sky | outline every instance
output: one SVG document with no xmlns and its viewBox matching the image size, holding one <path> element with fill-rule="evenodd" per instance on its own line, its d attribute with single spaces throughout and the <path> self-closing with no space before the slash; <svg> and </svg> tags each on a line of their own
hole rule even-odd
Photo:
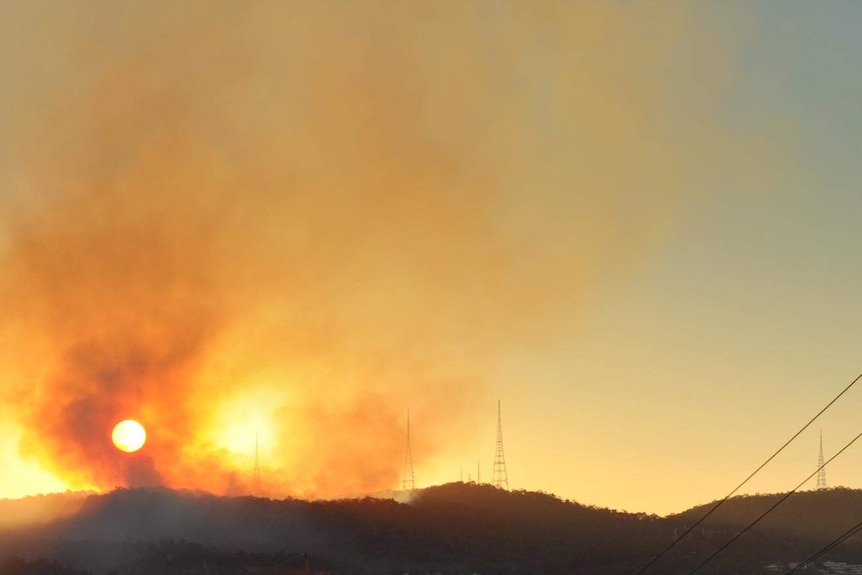
<svg viewBox="0 0 862 575">
<path fill-rule="evenodd" d="M 343 497 L 395 488 L 402 482 L 408 408 L 417 487 L 492 474 L 499 399 L 510 488 L 545 491 L 589 505 L 664 515 L 721 498 L 862 371 L 853 343 L 860 324 L 857 214 L 862 213 L 858 155 L 862 133 L 859 3 L 783 1 L 684 4 L 675 2 L 257 3 L 252 8 L 231 2 L 45 2 L 0 4 L 0 126 L 0 461 L 0 496 L 155 484 L 233 494 L 250 492 L 257 434 L 264 492 L 275 497 Z M 857 434 L 862 390 L 853 389 L 742 491 L 746 493 L 787 491 L 816 469 L 820 431 L 827 458 Z M 109 444 L 112 425 L 125 417 L 141 420 L 149 432 L 146 448 L 130 456 Z M 862 446 L 853 446 L 826 470 L 829 486 L 862 487 Z"/>
</svg>

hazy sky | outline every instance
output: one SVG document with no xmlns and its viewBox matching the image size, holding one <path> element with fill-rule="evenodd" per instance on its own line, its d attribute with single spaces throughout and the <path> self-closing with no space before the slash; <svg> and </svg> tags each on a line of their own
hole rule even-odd
<svg viewBox="0 0 862 575">
<path fill-rule="evenodd" d="M 862 370 L 854 345 L 862 317 L 859 225 L 862 136 L 859 3 L 784 1 L 708 4 L 615 2 L 468 3 L 305 2 L 268 4 L 111 2 L 0 4 L 0 126 L 0 370 L 1 457 L 0 495 L 10 497 L 59 489 L 159 483 L 231 493 L 248 492 L 257 431 L 267 488 L 272 495 L 341 496 L 399 486 L 404 454 L 404 416 L 410 407 L 417 486 L 491 474 L 498 398 L 502 401 L 510 487 L 552 492 L 587 504 L 664 514 L 722 497 Z M 790 489 L 815 468 L 820 428 L 827 457 L 858 433 L 861 388 L 852 392 L 749 486 L 748 493 Z M 126 416 L 141 419 L 152 437 L 144 453 L 131 459 L 109 446 L 110 425 Z M 828 484 L 862 487 L 862 444 L 827 469 Z"/>
<path fill-rule="evenodd" d="M 599 284 L 586 321 L 545 354 L 526 353 L 513 362 L 516 375 L 507 375 L 511 474 L 520 481 L 514 461 L 527 461 L 534 449 L 542 450 L 541 462 L 531 463 L 523 483 L 603 505 L 658 512 L 675 510 L 726 494 L 860 371 L 857 349 L 860 309 L 857 301 L 862 275 L 854 260 L 859 251 L 858 217 L 862 210 L 858 153 L 862 128 L 858 106 L 862 82 L 856 57 L 860 47 L 854 29 L 862 15 L 857 3 L 758 2 L 732 22 L 710 18 L 710 31 L 736 41 L 726 92 L 717 105 L 721 119 L 736 132 L 744 148 L 751 137 L 761 146 L 772 146 L 780 160 L 763 168 L 780 174 L 743 174 L 730 162 L 711 175 L 706 197 L 684 204 L 666 225 L 663 240 L 625 275 Z M 750 485 L 749 493 L 789 490 L 816 468 L 817 430 L 822 427 L 827 458 L 859 432 L 860 390 L 856 390 Z M 862 453 L 855 447 L 828 469 L 828 484 L 859 487 L 862 480 Z M 516 395 L 517 382 L 528 379 L 551 391 L 546 394 Z M 539 427 L 546 439 L 537 443 L 531 432 L 536 412 L 545 414 Z"/>
</svg>

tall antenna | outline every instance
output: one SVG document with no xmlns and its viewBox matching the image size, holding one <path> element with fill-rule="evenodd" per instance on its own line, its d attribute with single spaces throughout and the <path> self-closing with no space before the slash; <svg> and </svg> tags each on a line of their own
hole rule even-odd
<svg viewBox="0 0 862 575">
<path fill-rule="evenodd" d="M 820 432 L 820 444 L 818 462 L 818 469 L 816 481 L 816 489 L 824 489 L 827 487 L 826 478 L 826 470 L 824 464 L 824 457 L 822 437 L 822 429 Z"/>
<path fill-rule="evenodd" d="M 501 407 L 499 399 L 498 401 L 498 415 L 497 430 L 496 449 L 493 470 L 492 483 L 494 486 L 508 490 L 508 481 L 503 446 L 502 424 L 501 415 Z"/>
<path fill-rule="evenodd" d="M 402 486 L 403 490 L 413 490 L 415 487 L 415 480 L 412 461 L 412 455 L 410 435 L 410 419 L 409 408 L 407 414 L 407 445 Z"/>
<path fill-rule="evenodd" d="M 260 496 L 260 478 L 261 472 L 260 472 L 258 440 L 258 435 L 256 432 L 255 437 L 255 460 L 253 480 L 252 491 L 252 496 Z"/>
</svg>

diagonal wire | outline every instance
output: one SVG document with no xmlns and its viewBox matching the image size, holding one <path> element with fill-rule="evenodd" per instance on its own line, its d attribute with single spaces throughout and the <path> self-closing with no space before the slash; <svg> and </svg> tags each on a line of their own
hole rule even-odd
<svg viewBox="0 0 862 575">
<path fill-rule="evenodd" d="M 843 447 L 834 455 L 821 465 L 794 488 L 783 496 L 773 505 L 749 524 L 735 536 L 688 573 L 688 575 L 692 575 L 708 563 L 726 549 L 785 501 L 828 464 L 836 458 L 862 437 L 862 431 Z"/>
<path fill-rule="evenodd" d="M 862 520 L 841 535 L 809 557 L 785 573 L 785 575 L 791 575 L 804 568 L 809 564 L 814 562 L 822 556 L 836 547 L 854 535 L 862 530 Z"/>
<path fill-rule="evenodd" d="M 862 372 L 787 441 L 729 493 L 722 499 L 717 502 L 710 510 L 692 525 L 679 537 L 661 551 L 639 570 L 634 575 L 641 575 L 651 566 L 655 563 L 681 541 L 734 495 L 768 464 L 809 427 L 826 411 L 859 381 L 862 377 Z"/>
</svg>

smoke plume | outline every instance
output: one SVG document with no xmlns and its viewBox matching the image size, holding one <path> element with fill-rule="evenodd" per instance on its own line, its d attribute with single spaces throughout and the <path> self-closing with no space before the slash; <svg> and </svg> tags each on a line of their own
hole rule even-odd
<svg viewBox="0 0 862 575">
<path fill-rule="evenodd" d="M 400 478 L 406 408 L 425 423 L 414 454 L 446 453 L 459 440 L 457 421 L 486 394 L 495 360 L 516 346 L 538 344 L 578 318 L 597 275 L 614 273 L 658 233 L 691 182 L 687 173 L 707 134 L 692 132 L 684 150 L 673 144 L 672 100 L 654 76 L 672 66 L 673 46 L 690 32 L 677 9 L 644 9 L 611 3 L 276 2 L 251 4 L 189 1 L 172 6 L 142 2 L 43 3 L 41 9 L 21 7 L 4 26 L 4 66 L 15 81 L 6 105 L 10 129 L 0 143 L 3 161 L 0 249 L 6 374 L 3 401 L 23 430 L 19 451 L 75 488 L 157 484 L 232 493 L 249 493 L 256 433 L 264 456 L 263 490 L 270 495 L 335 496 L 394 487 Z M 146 449 L 128 456 L 110 444 L 111 426 L 125 417 L 140 420 L 150 433 Z"/>
</svg>

